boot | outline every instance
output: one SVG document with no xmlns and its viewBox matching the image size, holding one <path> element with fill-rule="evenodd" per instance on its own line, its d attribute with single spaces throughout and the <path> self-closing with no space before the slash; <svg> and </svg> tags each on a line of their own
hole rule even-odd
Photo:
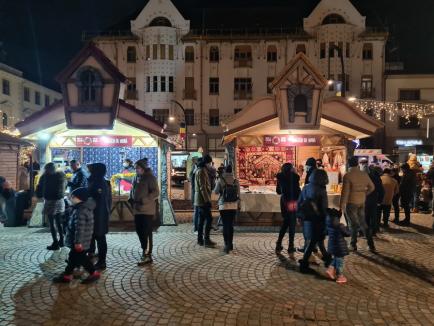
<svg viewBox="0 0 434 326">
<path fill-rule="evenodd" d="M 95 265 L 95 269 L 101 271 L 105 270 L 106 268 L 106 262 L 104 261 L 105 262 L 101 261 L 98 261 Z"/>
<path fill-rule="evenodd" d="M 275 251 L 276 255 L 282 254 L 280 253 L 283 251 L 283 247 L 281 241 L 277 241 L 276 244 Z"/>
<path fill-rule="evenodd" d="M 54 242 L 49 246 L 47 246 L 47 250 L 54 251 L 59 250 L 60 248 L 59 244 L 58 242 Z"/>
<path fill-rule="evenodd" d="M 328 255 L 322 257 L 322 261 L 324 262 L 324 266 L 327 268 L 329 267 L 332 261 L 332 256 L 328 254 Z"/>
<path fill-rule="evenodd" d="M 301 260 L 299 260 L 299 269 L 302 274 L 311 274 L 315 272 L 314 270 L 309 267 L 309 263 L 304 261 L 303 259 Z"/>
<path fill-rule="evenodd" d="M 204 242 L 204 246 L 210 248 L 212 248 L 216 246 L 216 243 L 209 239 L 205 239 Z"/>
</svg>

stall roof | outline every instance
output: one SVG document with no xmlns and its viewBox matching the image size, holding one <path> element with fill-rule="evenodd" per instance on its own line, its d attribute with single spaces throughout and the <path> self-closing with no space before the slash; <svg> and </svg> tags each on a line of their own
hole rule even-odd
<svg viewBox="0 0 434 326">
<path fill-rule="evenodd" d="M 13 136 L 7 134 L 2 132 L 0 132 L 0 143 L 3 144 L 8 144 L 21 146 L 28 147 L 26 146 L 31 146 L 33 145 L 29 142 Z"/>
</svg>

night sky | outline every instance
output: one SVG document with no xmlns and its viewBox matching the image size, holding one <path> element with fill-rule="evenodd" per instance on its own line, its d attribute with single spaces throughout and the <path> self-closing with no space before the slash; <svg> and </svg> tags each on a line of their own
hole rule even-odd
<svg viewBox="0 0 434 326">
<path fill-rule="evenodd" d="M 26 77 L 50 87 L 58 89 L 54 77 L 83 45 L 81 38 L 82 31 L 91 31 L 104 30 L 114 26 L 124 27 L 146 4 L 147 0 L 0 0 L 0 42 L 2 42 L 1 60 L 14 67 L 23 71 Z M 434 72 L 434 0 L 351 0 L 358 10 L 367 17 L 367 26 L 388 26 L 392 33 L 389 48 L 394 50 L 391 59 L 402 59 L 408 72 Z M 263 26 L 278 27 L 282 25 L 291 26 L 302 26 L 302 18 L 307 16 L 320 0 L 173 0 L 184 17 L 191 20 L 192 27 L 200 27 L 204 20 L 207 27 L 216 27 Z M 225 20 L 221 21 L 221 11 L 236 7 L 231 15 L 225 15 Z M 240 8 L 250 10 L 250 14 L 246 14 L 245 20 L 239 20 Z M 215 11 L 220 14 L 212 16 Z"/>
</svg>

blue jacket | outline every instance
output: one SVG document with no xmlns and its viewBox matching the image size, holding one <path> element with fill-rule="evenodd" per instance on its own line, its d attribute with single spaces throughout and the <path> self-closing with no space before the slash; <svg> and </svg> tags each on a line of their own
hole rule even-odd
<svg viewBox="0 0 434 326">
<path fill-rule="evenodd" d="M 82 188 L 87 188 L 88 184 L 87 177 L 88 177 L 86 172 L 80 166 L 80 168 L 76 170 L 73 174 L 72 178 L 70 182 L 68 182 L 68 186 L 70 187 L 70 192 L 74 191 L 75 189 Z"/>
<path fill-rule="evenodd" d="M 350 254 L 347 245 L 347 241 L 343 238 L 350 235 L 348 230 L 343 223 L 339 223 L 339 219 L 335 216 L 328 216 L 327 219 L 328 246 L 328 253 L 337 257 L 343 257 Z"/>
</svg>

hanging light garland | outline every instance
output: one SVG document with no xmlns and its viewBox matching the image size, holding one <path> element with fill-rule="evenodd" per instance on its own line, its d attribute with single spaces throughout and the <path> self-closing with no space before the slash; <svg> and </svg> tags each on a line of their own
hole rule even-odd
<svg viewBox="0 0 434 326">
<path fill-rule="evenodd" d="M 419 121 L 425 117 L 429 116 L 434 114 L 434 104 L 411 103 L 409 102 L 393 102 L 385 101 L 357 99 L 353 98 L 349 100 L 354 102 L 357 108 L 364 113 L 371 115 L 377 119 L 381 121 L 383 114 L 388 113 L 388 120 L 393 121 L 398 117 L 402 117 L 409 121 L 413 117 L 417 118 Z"/>
</svg>

